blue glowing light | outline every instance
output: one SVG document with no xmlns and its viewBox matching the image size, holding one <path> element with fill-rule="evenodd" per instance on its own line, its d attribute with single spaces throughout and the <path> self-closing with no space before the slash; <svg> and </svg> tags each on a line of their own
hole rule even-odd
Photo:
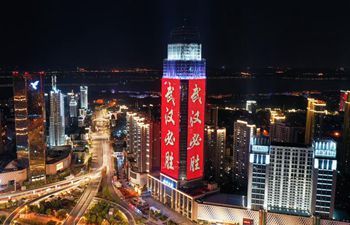
<svg viewBox="0 0 350 225">
<path fill-rule="evenodd" d="M 170 188 L 175 188 L 175 183 L 169 179 L 165 178 L 163 178 L 162 181 L 162 183 L 166 185 L 167 186 L 172 187 Z"/>
<path fill-rule="evenodd" d="M 30 84 L 33 89 L 36 90 L 37 90 L 39 82 L 40 81 L 34 81 L 36 82 L 31 82 Z"/>
</svg>

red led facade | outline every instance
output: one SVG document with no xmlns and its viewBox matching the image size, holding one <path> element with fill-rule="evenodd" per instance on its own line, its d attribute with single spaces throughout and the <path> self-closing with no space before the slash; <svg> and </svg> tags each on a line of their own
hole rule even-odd
<svg viewBox="0 0 350 225">
<path fill-rule="evenodd" d="M 195 79 L 189 80 L 188 89 L 188 125 L 187 148 L 187 180 L 191 180 L 200 178 L 203 176 L 204 162 L 203 164 L 204 150 L 204 127 L 205 101 L 206 83 L 206 79 Z"/>
<path fill-rule="evenodd" d="M 179 176 L 179 124 L 180 120 L 179 116 L 180 112 L 180 79 L 162 78 L 161 115 L 162 115 L 161 122 L 161 172 L 166 175 L 172 178 L 177 180 Z"/>
<path fill-rule="evenodd" d="M 344 111 L 345 103 L 347 100 L 348 96 L 348 92 L 342 91 L 341 90 L 340 97 L 339 111 Z"/>
</svg>

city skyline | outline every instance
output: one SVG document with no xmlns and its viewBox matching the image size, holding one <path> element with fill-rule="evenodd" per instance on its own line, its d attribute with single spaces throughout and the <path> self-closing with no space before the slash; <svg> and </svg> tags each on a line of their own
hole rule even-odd
<svg viewBox="0 0 350 225">
<path fill-rule="evenodd" d="M 0 37 L 11 42 L 4 48 L 5 60 L 0 57 L 0 224 L 9 225 L 207 225 L 350 225 L 350 145 L 348 140 L 350 132 L 350 78 L 346 64 L 336 66 L 348 52 L 347 31 L 342 29 L 345 10 L 338 4 L 317 4 L 261 3 L 251 4 L 235 2 L 193 1 L 137 3 L 133 1 L 78 4 L 79 0 L 73 3 L 57 2 L 33 2 L 25 13 L 20 13 L 26 2 L 17 8 L 18 14 L 3 30 L 12 32 Z M 16 35 L 18 31 L 10 24 L 19 25 L 20 33 L 27 31 L 26 39 Z M 281 65 L 288 61 L 289 66 L 265 66 L 270 63 Z M 321 67 L 329 69 L 309 69 L 304 65 Z M 340 9 L 325 15 L 326 10 Z M 67 14 L 58 14 L 62 10 Z"/>
</svg>

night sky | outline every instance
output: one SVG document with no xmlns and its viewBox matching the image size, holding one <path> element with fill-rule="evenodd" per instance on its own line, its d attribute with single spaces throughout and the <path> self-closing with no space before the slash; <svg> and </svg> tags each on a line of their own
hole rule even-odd
<svg viewBox="0 0 350 225">
<path fill-rule="evenodd" d="M 64 69 L 82 66 L 95 68 L 112 67 L 148 66 L 158 68 L 162 68 L 162 61 L 166 53 L 166 43 L 171 29 L 182 24 L 183 19 L 187 18 L 190 24 L 197 27 L 201 34 L 204 56 L 207 60 L 208 67 L 213 68 L 224 66 L 237 68 L 275 66 L 308 67 L 329 67 L 333 68 L 341 66 L 350 67 L 350 1 L 343 3 L 339 1 L 288 1 L 255 1 L 215 0 L 182 1 L 158 0 L 112 0 L 108 1 L 102 0 L 89 1 L 77 0 L 61 0 L 25 1 L 5 0 L 0 2 L 0 66 L 16 66 L 20 69 L 28 68 L 39 69 Z"/>
</svg>

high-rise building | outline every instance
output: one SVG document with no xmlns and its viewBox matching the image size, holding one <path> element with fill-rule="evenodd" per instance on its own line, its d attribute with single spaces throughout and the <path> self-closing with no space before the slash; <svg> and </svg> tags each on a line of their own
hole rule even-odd
<svg viewBox="0 0 350 225">
<path fill-rule="evenodd" d="M 260 210 L 261 209 L 267 210 L 268 186 L 269 181 L 268 179 L 268 175 L 270 160 L 269 150 L 270 148 L 270 142 L 268 137 L 264 136 L 259 136 L 257 137 L 252 137 L 250 145 L 249 167 L 248 178 L 248 189 L 247 191 L 248 195 L 247 208 L 250 209 Z"/>
<path fill-rule="evenodd" d="M 206 84 L 205 59 L 202 58 L 202 46 L 199 40 L 199 34 L 193 29 L 187 26 L 183 26 L 176 29 L 172 32 L 168 48 L 167 57 L 164 61 L 163 77 L 161 82 L 161 166 L 160 177 L 150 175 L 148 178 L 148 186 L 153 196 L 161 202 L 168 205 L 176 211 L 191 219 L 193 218 L 192 211 L 194 199 L 190 194 L 183 192 L 183 188 L 193 187 L 201 181 L 203 176 L 204 162 L 204 129 L 205 123 L 204 116 L 205 112 Z"/>
<path fill-rule="evenodd" d="M 268 200 L 267 205 L 269 211 L 286 212 L 303 215 L 312 215 L 312 183 L 313 151 L 312 147 L 308 145 L 280 143 L 273 143 L 270 147 L 270 157 L 268 185 Z"/>
<path fill-rule="evenodd" d="M 304 136 L 305 129 L 304 127 L 296 126 L 286 122 L 279 122 L 279 121 L 272 124 L 270 124 L 270 138 L 272 142 L 294 143 L 303 143 L 303 142 L 305 135 Z"/>
<path fill-rule="evenodd" d="M 342 142 L 341 167 L 344 172 L 349 173 L 350 173 L 350 91 L 342 91 L 341 94 L 341 99 L 340 106 L 342 110 L 343 108 L 344 113 L 343 126 L 343 135 Z"/>
<path fill-rule="evenodd" d="M 313 139 L 316 138 L 322 138 L 323 136 L 322 125 L 324 118 L 327 113 L 326 108 L 326 102 L 319 100 L 311 98 L 308 98 L 308 102 L 306 119 L 305 138 L 305 144 L 311 144 Z"/>
<path fill-rule="evenodd" d="M 268 137 L 253 137 L 251 143 L 249 173 L 248 198 L 248 208 L 259 210 L 263 209 L 268 211 L 306 216 L 314 215 L 332 218 L 334 209 L 334 200 L 336 185 L 337 164 L 336 157 L 336 141 L 329 139 L 320 139 L 313 141 L 312 145 L 281 143 L 269 143 Z"/>
<path fill-rule="evenodd" d="M 49 142 L 50 146 L 60 146 L 65 144 L 65 120 L 64 101 L 64 97 L 61 91 L 57 89 L 56 82 L 56 77 L 54 74 L 52 77 L 52 89 L 50 92 L 50 117 L 49 124 L 50 122 L 49 133 Z"/>
<path fill-rule="evenodd" d="M 248 111 L 250 113 L 255 113 L 257 105 L 257 102 L 254 100 L 247 100 L 246 103 L 246 111 Z"/>
<path fill-rule="evenodd" d="M 17 72 L 13 72 L 14 88 L 14 96 L 15 118 L 17 154 L 17 159 L 25 165 L 29 167 L 29 177 L 31 181 L 41 180 L 46 178 L 45 171 L 46 154 L 45 117 L 45 109 L 43 87 L 44 89 L 43 80 L 43 73 L 39 73 L 31 74 L 27 73 L 21 74 Z"/>
<path fill-rule="evenodd" d="M 211 167 L 213 172 L 210 176 L 214 176 L 217 179 L 223 176 L 224 165 L 226 145 L 226 128 L 221 128 L 214 126 L 206 126 L 205 129 L 205 163 Z M 209 171 L 205 171 L 205 173 L 209 173 Z"/>
<path fill-rule="evenodd" d="M 256 126 L 247 122 L 247 121 L 238 120 L 234 122 L 233 145 L 233 164 L 234 182 L 236 191 L 241 191 L 245 192 L 247 190 L 248 180 L 249 153 L 250 140 L 256 132 Z"/>
<path fill-rule="evenodd" d="M 131 183 L 143 187 L 146 183 L 148 174 L 160 169 L 160 123 L 140 113 L 130 112 L 126 112 L 126 124 L 127 136 L 126 140 L 127 144 L 126 149 L 129 155 L 133 155 L 133 159 L 129 166 L 130 170 L 128 172 Z"/>
<path fill-rule="evenodd" d="M 204 133 L 205 95 L 206 90 L 205 61 L 201 55 L 201 45 L 198 40 L 198 34 L 183 27 L 172 32 L 171 41 L 168 45 L 168 57 L 164 61 L 164 68 L 162 82 L 162 133 L 162 147 L 161 174 L 166 177 L 176 180 L 176 182 L 183 183 L 194 180 L 201 179 L 203 175 L 203 155 Z"/>
<path fill-rule="evenodd" d="M 315 157 L 314 162 L 313 187 L 313 204 L 315 214 L 324 217 L 333 218 L 336 184 L 337 169 L 336 150 L 337 146 L 335 140 L 328 140 L 317 140 L 313 142 L 314 156 Z"/>
<path fill-rule="evenodd" d="M 88 86 L 80 86 L 80 108 L 85 109 L 87 110 L 88 108 Z"/>
<path fill-rule="evenodd" d="M 127 124 L 126 128 L 127 132 L 127 151 L 133 154 L 136 162 L 132 169 L 135 172 L 142 173 L 146 173 L 150 172 L 150 165 L 151 143 L 152 137 L 151 122 L 144 117 L 137 114 L 133 112 L 127 112 L 126 116 L 127 120 Z"/>
<path fill-rule="evenodd" d="M 67 92 L 69 107 L 69 114 L 70 118 L 77 118 L 78 116 L 78 107 L 77 107 L 78 105 L 77 98 L 73 91 L 68 93 Z"/>
</svg>

